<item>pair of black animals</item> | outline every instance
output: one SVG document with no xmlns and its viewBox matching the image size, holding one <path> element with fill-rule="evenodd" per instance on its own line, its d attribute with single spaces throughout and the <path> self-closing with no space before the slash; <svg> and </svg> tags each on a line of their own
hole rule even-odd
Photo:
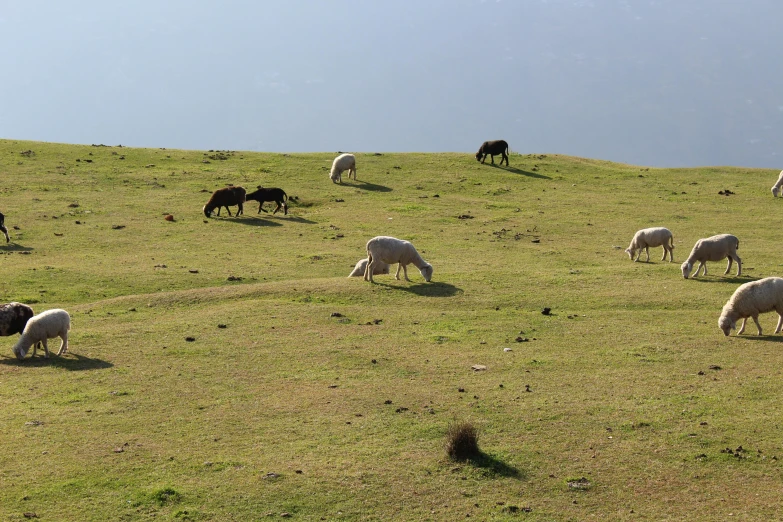
<svg viewBox="0 0 783 522">
<path fill-rule="evenodd" d="M 281 188 L 266 188 L 260 187 L 254 192 L 247 194 L 245 189 L 240 186 L 230 186 L 215 191 L 203 209 L 205 216 L 209 218 L 216 208 L 218 217 L 222 206 L 225 207 L 229 215 L 232 215 L 228 206 L 238 205 L 237 216 L 243 214 L 243 204 L 247 201 L 259 201 L 259 209 L 258 214 L 262 211 L 269 212 L 263 208 L 263 202 L 274 202 L 278 205 L 273 212 L 273 214 L 282 208 L 287 216 L 287 206 L 285 202 L 288 198 L 286 193 Z"/>
</svg>

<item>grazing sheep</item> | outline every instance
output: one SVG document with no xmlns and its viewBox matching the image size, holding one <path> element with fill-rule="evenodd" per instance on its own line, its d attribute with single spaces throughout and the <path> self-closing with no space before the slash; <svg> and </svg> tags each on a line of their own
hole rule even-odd
<svg viewBox="0 0 783 522">
<path fill-rule="evenodd" d="M 724 275 L 728 274 L 732 264 L 732 260 L 736 261 L 738 267 L 737 276 L 741 276 L 741 260 L 735 251 L 739 248 L 739 241 L 737 237 L 729 234 L 722 234 L 698 240 L 694 246 L 689 256 L 681 266 L 682 274 L 687 280 L 696 262 L 700 263 L 693 277 L 698 277 L 700 269 L 703 267 L 703 275 L 707 275 L 706 261 L 719 261 L 728 257 L 728 264 Z"/>
<path fill-rule="evenodd" d="M 268 211 L 262 208 L 265 201 L 274 202 L 278 205 L 273 212 L 273 215 L 282 208 L 286 216 L 288 207 L 285 202 L 287 199 L 287 195 L 281 188 L 264 188 L 259 186 L 257 190 L 246 195 L 246 201 L 259 201 L 259 213 L 263 210 L 266 214 Z"/>
<path fill-rule="evenodd" d="M 348 277 L 358 277 L 363 276 L 366 270 L 367 263 L 370 261 L 366 258 L 357 262 L 353 270 Z M 390 266 L 382 261 L 377 261 L 374 267 L 373 271 L 373 275 L 381 275 L 390 273 Z"/>
<path fill-rule="evenodd" d="M 433 267 L 422 259 L 411 242 L 387 236 L 377 236 L 368 241 L 366 246 L 368 257 L 368 261 L 364 276 L 364 280 L 372 282 L 376 266 L 381 262 L 391 265 L 397 263 L 399 264 L 394 278 L 398 279 L 401 267 L 406 281 L 410 281 L 407 275 L 407 265 L 412 263 L 418 268 L 425 281 L 430 282 L 433 272 Z"/>
<path fill-rule="evenodd" d="M 763 279 L 743 284 L 737 288 L 722 310 L 718 323 L 724 335 L 728 336 L 731 330 L 736 328 L 736 320 L 743 319 L 742 325 L 736 335 L 743 334 L 746 324 L 747 318 L 752 317 L 758 329 L 758 335 L 762 335 L 762 329 L 758 321 L 758 314 L 773 311 L 778 313 L 779 319 L 774 333 L 779 333 L 783 324 L 783 278 L 777 277 L 768 277 Z"/>
<path fill-rule="evenodd" d="M 34 317 L 34 313 L 31 307 L 17 302 L 0 305 L 0 336 L 9 336 L 17 333 L 21 334 L 30 318 Z"/>
<path fill-rule="evenodd" d="M 646 261 L 649 262 L 650 256 L 649 251 L 649 247 L 663 246 L 663 256 L 661 260 L 665 260 L 668 252 L 671 263 L 673 260 L 673 249 L 674 249 L 672 233 L 667 229 L 663 227 L 653 227 L 640 230 L 636 232 L 629 246 L 625 251 L 629 255 L 630 259 L 636 262 L 640 259 L 642 250 L 646 251 L 647 257 Z M 634 260 L 634 256 L 638 250 L 638 256 Z"/>
<path fill-rule="evenodd" d="M 491 162 L 494 166 L 494 155 L 502 155 L 500 165 L 502 166 L 504 159 L 507 167 L 509 161 L 507 153 L 508 151 L 508 143 L 504 140 L 496 140 L 492 141 L 484 141 L 476 154 L 476 159 L 483 164 L 487 154 L 491 156 Z"/>
<path fill-rule="evenodd" d="M 18 360 L 23 360 L 32 345 L 33 349 L 32 357 L 36 354 L 36 343 L 42 342 L 45 353 L 45 358 L 49 358 L 49 352 L 47 343 L 47 339 L 59 337 L 63 340 L 57 354 L 59 356 L 67 352 L 68 346 L 68 332 L 70 328 L 70 316 L 65 310 L 59 309 L 52 309 L 41 313 L 29 319 L 20 338 L 14 346 L 13 351 Z"/>
<path fill-rule="evenodd" d="M 0 231 L 2 231 L 5 236 L 7 242 L 10 242 L 10 238 L 8 232 L 8 231 L 4 224 L 4 216 L 1 212 L 0 215 Z"/>
<path fill-rule="evenodd" d="M 243 213 L 243 204 L 246 200 L 246 192 L 244 188 L 240 186 L 231 186 L 216 190 L 212 195 L 209 200 L 203 208 L 203 212 L 207 218 L 211 217 L 212 212 L 217 208 L 217 215 L 220 215 L 221 207 L 225 207 L 229 215 L 232 215 L 228 206 L 238 205 L 237 217 Z"/>
<path fill-rule="evenodd" d="M 783 171 L 781 171 L 779 176 L 775 184 L 771 187 L 771 191 L 773 195 L 773 197 L 777 197 L 780 192 L 781 188 L 783 185 Z"/>
<path fill-rule="evenodd" d="M 355 155 L 346 153 L 338 156 L 333 162 L 330 173 L 330 179 L 335 183 L 341 183 L 341 175 L 345 170 L 349 170 L 348 179 L 351 179 L 351 173 L 353 173 L 353 179 L 356 180 L 356 164 Z"/>
</svg>

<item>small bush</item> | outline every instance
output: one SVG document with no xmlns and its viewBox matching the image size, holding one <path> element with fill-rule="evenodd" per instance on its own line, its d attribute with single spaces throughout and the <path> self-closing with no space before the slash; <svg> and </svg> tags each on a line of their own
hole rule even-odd
<svg viewBox="0 0 783 522">
<path fill-rule="evenodd" d="M 446 438 L 446 449 L 448 456 L 455 460 L 465 460 L 478 457 L 481 454 L 478 446 L 478 438 L 479 436 L 477 428 L 469 422 L 454 422 L 447 427 Z"/>
<path fill-rule="evenodd" d="M 150 498 L 156 503 L 161 506 L 166 504 L 170 502 L 177 502 L 180 498 L 180 494 L 172 488 L 168 487 L 161 489 L 157 490 L 151 493 Z"/>
</svg>

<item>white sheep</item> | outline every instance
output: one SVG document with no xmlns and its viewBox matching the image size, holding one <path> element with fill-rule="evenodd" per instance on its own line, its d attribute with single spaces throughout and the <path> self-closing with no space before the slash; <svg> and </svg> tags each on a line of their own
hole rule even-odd
<svg viewBox="0 0 783 522">
<path fill-rule="evenodd" d="M 640 259 L 642 250 L 646 251 L 647 257 L 646 261 L 649 262 L 650 256 L 649 251 L 649 247 L 663 246 L 663 256 L 661 260 L 665 260 L 668 252 L 671 263 L 673 260 L 673 249 L 674 249 L 672 233 L 666 228 L 662 227 L 653 227 L 637 231 L 633 237 L 629 246 L 625 251 L 629 255 L 630 259 L 636 262 Z M 634 256 L 638 250 L 638 256 L 634 260 Z"/>
<path fill-rule="evenodd" d="M 398 281 L 401 267 L 406 281 L 410 281 L 407 275 L 407 265 L 412 263 L 418 268 L 425 281 L 430 282 L 433 272 L 433 267 L 422 258 L 410 242 L 387 236 L 377 236 L 368 241 L 366 248 L 369 261 L 364 274 L 364 280 L 373 282 L 373 274 L 378 263 L 382 262 L 390 265 L 398 263 L 395 277 Z"/>
<path fill-rule="evenodd" d="M 773 195 L 773 197 L 777 197 L 779 195 L 780 191 L 783 186 L 783 171 L 781 171 L 779 176 L 775 184 L 771 187 L 771 191 Z"/>
<path fill-rule="evenodd" d="M 723 333 L 728 336 L 731 329 L 735 329 L 737 319 L 743 319 L 742 325 L 737 334 L 742 334 L 745 328 L 748 317 L 752 317 L 758 329 L 758 335 L 762 335 L 762 329 L 758 320 L 758 314 L 774 310 L 779 314 L 779 319 L 774 333 L 779 333 L 783 324 L 783 278 L 777 277 L 768 277 L 763 279 L 743 284 L 737 288 L 722 310 L 718 324 Z"/>
<path fill-rule="evenodd" d="M 348 169 L 348 179 L 350 179 L 353 172 L 353 179 L 356 180 L 356 160 L 354 155 L 346 153 L 338 156 L 333 162 L 330 173 L 330 179 L 335 183 L 341 183 L 341 173 Z"/>
<path fill-rule="evenodd" d="M 353 270 L 348 277 L 359 277 L 363 276 L 366 270 L 367 263 L 370 261 L 366 258 L 357 262 Z M 373 270 L 373 275 L 381 275 L 390 273 L 390 267 L 388 264 L 381 261 L 377 261 L 376 265 Z"/>
<path fill-rule="evenodd" d="M 689 256 L 681 266 L 682 275 L 687 280 L 696 262 L 700 263 L 693 277 L 698 277 L 700 269 L 703 267 L 703 275 L 707 275 L 706 261 L 719 261 L 728 257 L 728 264 L 724 275 L 728 274 L 732 264 L 732 260 L 736 261 L 738 267 L 737 276 L 741 276 L 741 260 L 735 251 L 739 248 L 739 241 L 736 236 L 728 234 L 722 234 L 698 240 L 694 246 Z"/>
<path fill-rule="evenodd" d="M 65 310 L 59 309 L 52 309 L 41 313 L 28 320 L 20 338 L 14 346 L 13 351 L 16 357 L 21 360 L 25 357 L 31 346 L 33 346 L 33 351 L 32 356 L 35 356 L 36 350 L 35 343 L 42 342 L 45 353 L 45 358 L 49 358 L 49 352 L 47 344 L 47 339 L 59 337 L 63 340 L 57 354 L 58 356 L 67 352 L 68 346 L 68 332 L 70 328 L 70 316 Z"/>
</svg>

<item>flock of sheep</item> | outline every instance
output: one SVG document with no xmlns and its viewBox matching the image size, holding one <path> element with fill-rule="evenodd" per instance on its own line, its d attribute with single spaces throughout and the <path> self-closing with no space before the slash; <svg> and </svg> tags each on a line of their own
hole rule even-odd
<svg viewBox="0 0 783 522">
<path fill-rule="evenodd" d="M 67 353 L 70 316 L 64 309 L 51 309 L 34 316 L 32 308 L 22 303 L 13 302 L 0 306 L 0 336 L 21 335 L 12 351 L 19 360 L 24 359 L 32 346 L 34 357 L 38 347 L 43 346 L 45 357 L 49 357 L 47 340 L 58 337 L 62 340 L 57 356 Z M 774 333 L 779 333 L 783 325 L 783 277 L 769 277 L 744 284 L 737 289 L 723 308 L 718 325 L 727 337 L 741 318 L 742 324 L 737 334 L 744 333 L 747 318 L 752 317 L 761 336 L 762 331 L 757 315 L 775 310 L 780 317 Z M 395 276 L 399 281 L 400 269 L 408 282 L 407 265 L 412 264 L 418 269 L 425 281 L 430 282 L 433 274 L 433 266 L 425 261 L 410 242 L 388 236 L 376 236 L 366 243 L 367 258 L 357 262 L 349 277 L 363 276 L 365 281 L 373 282 L 373 275 L 390 274 L 390 265 L 398 264 Z M 737 262 L 737 276 L 741 276 L 742 262 L 737 253 L 739 241 L 735 235 L 721 234 L 698 240 L 681 266 L 682 275 L 687 280 L 692 273 L 694 266 L 698 263 L 693 278 L 707 274 L 706 261 L 713 262 L 728 258 L 728 264 L 724 275 L 729 273 L 733 261 Z M 231 217 L 230 206 L 238 206 L 237 215 L 243 215 L 243 204 L 248 201 L 259 201 L 259 214 L 265 202 L 276 202 L 274 213 L 282 209 L 287 216 L 287 195 L 281 188 L 260 188 L 248 194 L 241 186 L 229 186 L 215 191 L 202 209 L 208 219 L 216 209 L 218 217 L 223 206 Z M 640 230 L 634 235 L 626 252 L 633 261 L 639 261 L 644 250 L 647 262 L 650 258 L 649 247 L 663 247 L 663 261 L 668 256 L 673 263 L 673 235 L 666 227 L 654 227 Z M 329 176 L 334 183 L 341 183 L 343 172 L 348 171 L 348 177 L 356 180 L 356 157 L 346 153 L 334 158 Z M 508 144 L 503 140 L 483 142 L 475 156 L 482 164 L 489 154 L 494 165 L 494 155 L 500 155 L 508 167 Z M 771 190 L 776 198 L 783 187 L 783 170 Z M 4 215 L 0 212 L 0 231 L 5 235 L 6 241 L 10 241 L 8 231 L 4 224 Z"/>
<path fill-rule="evenodd" d="M 758 330 L 758 335 L 762 335 L 762 329 L 758 321 L 758 314 L 774 311 L 778 313 L 779 319 L 774 333 L 778 334 L 783 326 L 783 277 L 769 277 L 743 284 L 735 291 L 722 310 L 718 324 L 724 335 L 728 336 L 731 330 L 736 329 L 736 322 L 742 318 L 742 324 L 737 334 L 743 334 L 748 318 L 753 318 Z M 688 257 L 681 265 L 682 276 L 687 279 L 691 276 L 694 266 L 699 263 L 692 277 L 696 278 L 703 269 L 702 276 L 707 274 L 706 261 L 713 262 L 728 259 L 728 264 L 724 275 L 728 274 L 734 261 L 737 265 L 737 276 L 741 276 L 742 262 L 737 253 L 740 243 L 736 236 L 729 234 L 720 234 L 708 238 L 698 239 Z M 639 261 L 642 251 L 646 251 L 646 261 L 650 260 L 649 247 L 663 247 L 663 256 L 661 260 L 665 260 L 668 254 L 670 262 L 673 262 L 673 234 L 665 227 L 654 227 L 640 230 L 635 233 L 629 246 L 625 251 L 634 262 Z M 777 198 L 783 186 L 783 170 L 778 179 L 771 189 L 773 196 Z"/>
</svg>

